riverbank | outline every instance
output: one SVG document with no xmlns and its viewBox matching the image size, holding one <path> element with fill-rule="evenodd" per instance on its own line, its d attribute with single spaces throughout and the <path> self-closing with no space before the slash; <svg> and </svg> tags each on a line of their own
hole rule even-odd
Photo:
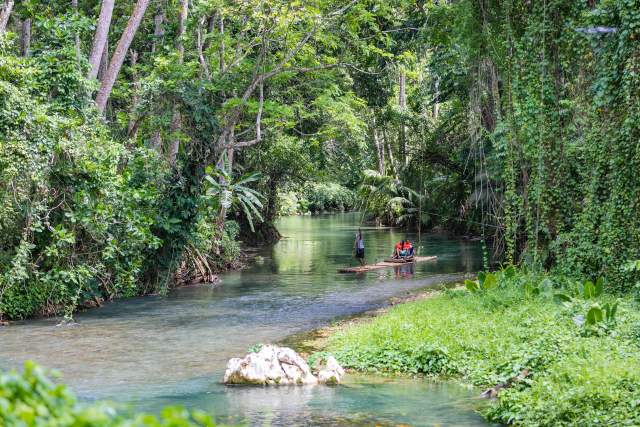
<svg viewBox="0 0 640 427">
<path fill-rule="evenodd" d="M 578 291 L 563 290 L 570 299 L 561 304 L 554 301 L 554 296 L 565 284 L 558 278 L 519 274 L 508 278 L 498 274 L 495 288 L 473 292 L 461 287 L 439 291 L 422 293 L 412 301 L 402 301 L 393 307 L 373 312 L 319 330 L 306 341 L 307 350 L 328 351 L 335 355 L 342 365 L 352 370 L 374 373 L 419 375 L 439 379 L 455 379 L 483 389 L 493 388 L 498 398 L 481 413 L 490 421 L 507 424 L 531 425 L 637 425 L 640 421 L 640 355 L 640 316 L 637 303 L 630 297 L 616 298 L 603 295 L 596 298 L 583 298 Z M 588 313 L 594 307 L 603 307 L 618 302 L 617 312 L 609 322 L 606 317 L 590 326 Z"/>
<path fill-rule="evenodd" d="M 157 414 L 167 405 L 181 405 L 190 410 L 204 410 L 215 415 L 217 421 L 225 425 L 286 425 L 299 424 L 336 425 L 340 419 L 359 419 L 361 425 L 452 425 L 483 426 L 485 421 L 470 407 L 477 402 L 477 392 L 464 387 L 412 379 L 381 378 L 372 384 L 367 377 L 353 375 L 340 387 L 284 388 L 259 388 L 227 387 L 220 383 L 228 360 L 244 354 L 257 343 L 277 343 L 292 333 L 309 330 L 358 313 L 380 307 L 393 297 L 404 297 L 414 290 L 460 279 L 463 271 L 477 271 L 481 266 L 481 249 L 478 243 L 427 236 L 424 253 L 439 255 L 437 262 L 416 264 L 409 275 L 399 275 L 391 268 L 359 275 L 340 274 L 337 269 L 356 262 L 349 256 L 359 221 L 358 214 L 282 217 L 277 225 L 286 237 L 271 248 L 259 251 L 257 259 L 244 271 L 224 273 L 221 286 L 198 285 L 171 290 L 167 295 L 127 298 L 75 315 L 75 324 L 56 326 L 60 320 L 49 318 L 12 323 L 11 327 L 1 328 L 0 369 L 20 369 L 25 360 L 33 360 L 41 365 L 61 372 L 63 381 L 84 401 L 112 400 L 145 412 Z M 386 257 L 390 245 L 404 236 L 394 229 L 363 228 L 370 259 Z"/>
<path fill-rule="evenodd" d="M 442 293 L 443 289 L 451 289 L 460 288 L 464 285 L 459 281 L 454 281 L 447 283 L 443 283 L 437 286 L 431 286 L 412 291 L 408 291 L 405 295 L 392 297 L 387 300 L 388 305 L 336 320 L 327 325 L 308 331 L 291 335 L 280 341 L 278 344 L 295 348 L 299 353 L 305 357 L 311 356 L 312 354 L 324 351 L 328 348 L 330 340 L 336 335 L 355 327 L 369 323 L 374 319 L 388 313 L 396 306 L 401 304 L 419 301 L 434 297 Z"/>
</svg>

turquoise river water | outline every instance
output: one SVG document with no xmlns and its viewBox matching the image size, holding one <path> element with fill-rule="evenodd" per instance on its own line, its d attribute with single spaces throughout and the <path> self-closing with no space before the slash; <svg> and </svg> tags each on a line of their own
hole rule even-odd
<svg viewBox="0 0 640 427">
<path fill-rule="evenodd" d="M 109 399 L 133 410 L 158 411 L 162 406 L 176 404 L 212 412 L 222 423 L 251 425 L 294 426 L 373 425 L 464 426 L 487 425 L 475 411 L 477 392 L 454 384 L 429 382 L 425 380 L 381 378 L 350 374 L 344 384 L 336 387 L 314 386 L 276 388 L 225 386 L 220 383 L 226 362 L 230 357 L 241 356 L 256 343 L 278 342 L 288 336 L 325 325 L 336 319 L 383 306 L 390 297 L 458 278 L 464 273 L 481 268 L 481 249 L 477 243 L 423 234 L 418 250 L 420 255 L 438 255 L 437 261 L 421 263 L 413 267 L 379 270 L 357 275 L 336 273 L 339 267 L 356 264 L 350 253 L 359 221 L 358 214 L 282 218 L 277 225 L 285 238 L 271 248 L 262 250 L 252 266 L 242 271 L 222 275 L 219 286 L 202 285 L 173 290 L 166 296 L 152 296 L 119 301 L 75 315 L 75 325 L 57 326 L 60 319 L 44 319 L 19 322 L 0 329 L 0 368 L 16 368 L 28 359 L 62 372 L 62 381 L 70 385 L 83 400 Z M 389 255 L 393 244 L 405 235 L 393 229 L 363 227 L 367 261 L 372 263 Z"/>
</svg>

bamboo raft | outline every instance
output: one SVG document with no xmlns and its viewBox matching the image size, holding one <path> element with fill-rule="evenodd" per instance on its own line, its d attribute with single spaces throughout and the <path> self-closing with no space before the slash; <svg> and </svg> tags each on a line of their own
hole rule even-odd
<svg viewBox="0 0 640 427">
<path fill-rule="evenodd" d="M 340 273 L 359 273 L 379 269 L 391 267 L 396 267 L 407 264 L 411 264 L 419 262 L 429 261 L 436 260 L 438 256 L 414 256 L 412 259 L 408 260 L 388 258 L 383 261 L 373 264 L 361 266 L 351 267 L 342 268 L 337 271 Z"/>
</svg>

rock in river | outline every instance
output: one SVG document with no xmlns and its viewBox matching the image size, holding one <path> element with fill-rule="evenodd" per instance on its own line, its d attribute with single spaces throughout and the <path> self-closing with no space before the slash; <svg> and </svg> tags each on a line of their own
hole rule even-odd
<svg viewBox="0 0 640 427">
<path fill-rule="evenodd" d="M 319 381 L 312 373 L 310 368 L 306 361 L 294 351 L 289 348 L 270 345 L 263 345 L 258 353 L 249 353 L 243 358 L 234 358 L 229 360 L 223 381 L 227 384 L 285 385 L 290 384 L 300 385 L 305 384 L 315 384 Z"/>
<path fill-rule="evenodd" d="M 318 382 L 326 384 L 338 384 L 341 380 L 345 373 L 344 369 L 342 368 L 334 357 L 330 355 L 327 357 L 325 366 L 319 371 L 318 376 Z"/>
<path fill-rule="evenodd" d="M 333 384 L 339 383 L 345 372 L 332 355 L 328 357 L 324 366 L 319 373 L 319 377 L 314 376 L 307 362 L 291 348 L 268 345 L 263 345 L 258 352 L 248 354 L 243 358 L 233 358 L 229 360 L 224 376 L 223 382 L 227 384 L 281 385 L 298 385 L 322 383 Z"/>
</svg>

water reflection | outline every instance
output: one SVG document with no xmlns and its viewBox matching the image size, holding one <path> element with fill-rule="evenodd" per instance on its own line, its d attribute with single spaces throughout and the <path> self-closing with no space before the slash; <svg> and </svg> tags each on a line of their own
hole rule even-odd
<svg viewBox="0 0 640 427">
<path fill-rule="evenodd" d="M 366 390 L 367 399 L 377 400 L 380 393 L 395 393 L 412 386 L 425 399 L 419 403 L 407 403 L 406 416 L 392 408 L 403 407 L 406 398 L 390 398 L 388 405 L 371 405 L 359 398 L 363 392 L 349 387 L 305 390 L 228 388 L 220 385 L 218 381 L 228 358 L 242 354 L 255 343 L 277 341 L 291 334 L 320 326 L 334 319 L 381 306 L 390 297 L 417 288 L 458 277 L 457 272 L 478 270 L 481 258 L 478 244 L 434 236 L 410 236 L 420 255 L 438 255 L 438 261 L 359 274 L 337 274 L 338 267 L 357 264 L 350 254 L 359 219 L 354 213 L 334 216 L 283 218 L 278 225 L 285 239 L 261 253 L 262 261 L 243 271 L 224 274 L 220 288 L 205 285 L 175 290 L 165 297 L 147 297 L 121 301 L 77 315 L 77 326 L 57 327 L 57 318 L 18 323 L 0 329 L 0 367 L 15 367 L 30 359 L 61 371 L 64 379 L 84 398 L 111 398 L 134 403 L 141 407 L 156 409 L 167 402 L 213 410 L 221 416 L 239 416 L 253 424 L 259 421 L 254 417 L 268 409 L 275 425 L 286 419 L 307 419 L 309 414 L 325 419 L 359 412 L 380 420 L 422 420 L 425 406 L 450 401 L 448 394 L 418 381 L 410 384 L 358 385 Z M 395 242 L 406 236 L 394 230 L 363 227 L 367 262 L 376 262 L 388 256 Z M 477 415 L 454 406 L 447 407 L 459 415 L 479 422 Z"/>
</svg>

